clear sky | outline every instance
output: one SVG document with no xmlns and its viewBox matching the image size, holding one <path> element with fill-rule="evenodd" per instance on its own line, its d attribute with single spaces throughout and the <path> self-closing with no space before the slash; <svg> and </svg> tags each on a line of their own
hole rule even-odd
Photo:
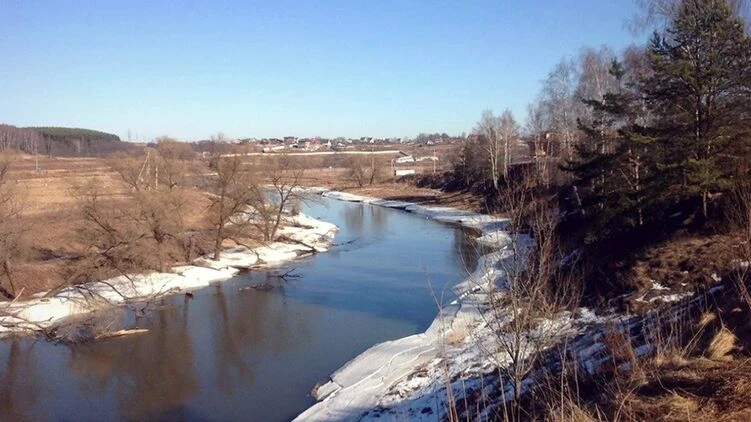
<svg viewBox="0 0 751 422">
<path fill-rule="evenodd" d="M 414 136 L 421 132 L 444 132 L 455 134 L 470 130 L 485 108 L 499 112 L 508 106 L 523 121 L 526 104 L 534 99 L 545 76 L 562 57 L 576 55 L 582 46 L 610 45 L 617 52 L 630 43 L 645 41 L 630 34 L 624 24 L 633 14 L 633 0 L 400 0 L 194 1 L 86 0 L 0 0 L 0 122 L 21 126 L 65 126 L 90 128 L 115 133 L 126 139 L 128 129 L 143 140 L 166 134 L 186 140 L 204 139 L 221 130 L 230 137 L 307 136 Z"/>
</svg>

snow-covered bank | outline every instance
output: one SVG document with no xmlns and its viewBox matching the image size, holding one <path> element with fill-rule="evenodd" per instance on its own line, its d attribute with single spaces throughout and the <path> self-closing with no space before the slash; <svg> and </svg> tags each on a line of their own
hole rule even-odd
<svg viewBox="0 0 751 422">
<path fill-rule="evenodd" d="M 400 201 L 391 201 L 339 192 L 330 191 L 322 194 L 330 198 L 400 209 L 441 222 L 455 224 L 481 231 L 483 243 L 501 249 L 480 258 L 476 270 L 454 288 L 460 298 L 442 309 L 426 332 L 376 345 L 365 351 L 331 375 L 330 381 L 318 387 L 315 394 L 319 402 L 300 415 L 296 420 L 355 420 L 379 417 L 381 410 L 409 402 L 396 415 L 417 419 L 435 420 L 438 411 L 434 393 L 441 384 L 445 370 L 459 366 L 462 372 L 487 369 L 488 360 L 482 351 L 494 348 L 494 335 L 489 328 L 484 313 L 487 303 L 487 296 L 503 273 L 501 263 L 513 255 L 511 251 L 503 249 L 512 242 L 511 236 L 503 230 L 509 222 L 505 219 L 447 207 L 418 205 Z M 476 341 L 483 343 L 479 348 Z"/>
<path fill-rule="evenodd" d="M 12 333 L 29 333 L 50 329 L 67 318 L 122 304 L 151 300 L 161 296 L 207 287 L 211 284 L 229 279 L 243 269 L 277 265 L 316 252 L 324 252 L 330 248 L 338 228 L 333 224 L 317 220 L 304 214 L 285 217 L 285 226 L 279 230 L 280 240 L 257 248 L 235 247 L 223 251 L 217 261 L 207 257 L 197 258 L 192 265 L 174 267 L 170 273 L 154 273 L 142 275 L 121 276 L 106 280 L 62 289 L 48 298 L 44 297 L 46 292 L 39 293 L 29 300 L 0 303 L 0 336 Z"/>
<path fill-rule="evenodd" d="M 329 381 L 316 388 L 314 395 L 318 402 L 295 419 L 302 421 L 361 420 L 432 420 L 448 418 L 449 406 L 466 406 L 470 416 L 459 413 L 459 419 L 477 420 L 492 419 L 492 409 L 499 409 L 502 401 L 514 397 L 514 384 L 497 375 L 511 364 L 507 346 L 514 332 L 506 332 L 513 318 L 510 309 L 491 305 L 503 301 L 506 271 L 514 271 L 514 266 L 524 264 L 532 242 L 530 237 L 508 233 L 508 220 L 444 207 L 432 207 L 326 191 L 323 196 L 405 210 L 437 221 L 456 224 L 481 231 L 476 243 L 497 249 L 481 257 L 474 272 L 454 287 L 460 298 L 444 307 L 425 332 L 375 345 L 350 361 L 332 374 Z M 585 308 L 536 319 L 533 327 L 522 334 L 522 360 L 532 353 L 541 353 L 541 358 L 522 383 L 522 391 L 541 378 L 547 369 L 561 367 L 559 345 L 566 344 L 566 356 L 576 360 L 579 368 L 596 375 L 615 363 L 620 368 L 629 363 L 618 361 L 609 353 L 607 337 L 617 331 L 631 339 L 635 356 L 639 357 L 652 353 L 659 339 L 654 335 L 656 321 L 678 319 L 701 301 L 701 297 L 683 300 L 665 313 L 655 311 L 643 316 L 611 314 L 606 317 L 600 316 Z M 656 284 L 655 290 L 665 290 Z"/>
</svg>

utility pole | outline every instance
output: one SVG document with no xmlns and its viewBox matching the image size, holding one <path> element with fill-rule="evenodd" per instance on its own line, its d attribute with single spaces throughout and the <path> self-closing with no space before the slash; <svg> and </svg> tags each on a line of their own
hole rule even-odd
<svg viewBox="0 0 751 422">
<path fill-rule="evenodd" d="M 375 162 L 374 149 L 374 145 L 371 145 L 371 174 L 375 174 Z"/>
<path fill-rule="evenodd" d="M 35 137 L 34 141 L 35 157 L 35 171 L 38 175 L 40 172 L 40 171 L 38 159 L 38 141 Z"/>
</svg>

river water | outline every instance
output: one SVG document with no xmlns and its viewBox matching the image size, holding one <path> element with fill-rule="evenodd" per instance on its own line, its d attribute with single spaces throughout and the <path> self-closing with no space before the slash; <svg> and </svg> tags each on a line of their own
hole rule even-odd
<svg viewBox="0 0 751 422">
<path fill-rule="evenodd" d="M 313 403 L 309 393 L 314 383 L 327 380 L 329 374 L 375 343 L 424 331 L 438 312 L 437 301 L 445 303 L 454 298 L 447 288 L 466 277 L 468 269 L 475 269 L 477 253 L 468 232 L 395 209 L 324 199 L 305 204 L 303 212 L 341 227 L 331 251 L 302 259 L 281 268 L 244 273 L 226 282 L 195 292 L 192 299 L 180 294 L 162 300 L 148 311 L 121 311 L 115 319 L 127 326 L 149 328 L 148 333 L 71 345 L 54 344 L 41 339 L 19 338 L 0 341 L 0 420 L 241 420 L 288 421 Z M 260 290 L 249 286 L 264 285 Z"/>
</svg>

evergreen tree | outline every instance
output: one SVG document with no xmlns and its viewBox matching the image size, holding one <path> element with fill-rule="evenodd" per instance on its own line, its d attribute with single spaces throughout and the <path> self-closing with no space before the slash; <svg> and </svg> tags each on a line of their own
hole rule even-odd
<svg viewBox="0 0 751 422">
<path fill-rule="evenodd" d="M 565 168 L 574 174 L 573 186 L 580 199 L 581 211 L 586 219 L 584 239 L 590 243 L 614 237 L 650 222 L 659 222 L 666 207 L 675 204 L 697 204 L 695 209 L 707 217 L 712 197 L 730 189 L 735 177 L 747 166 L 751 104 L 751 43 L 744 32 L 742 21 L 734 15 L 725 0 L 683 0 L 674 20 L 663 35 L 654 34 L 647 49 L 649 72 L 631 84 L 623 84 L 625 74 L 622 65 L 615 60 L 610 72 L 618 80 L 616 92 L 608 92 L 601 101 L 584 100 L 593 118 L 578 124 L 586 139 L 577 147 L 576 156 Z"/>
<path fill-rule="evenodd" d="M 749 107 L 748 71 L 751 66 L 751 44 L 744 32 L 743 23 L 732 11 L 725 0 L 683 0 L 680 5 L 678 13 L 664 36 L 654 35 L 647 50 L 653 72 L 651 77 L 644 81 L 644 90 L 648 97 L 649 107 L 658 117 L 655 128 L 660 143 L 659 156 L 668 195 L 676 199 L 700 198 L 702 214 L 706 217 L 713 193 L 729 189 L 731 171 L 737 164 L 727 153 L 747 137 L 748 131 L 739 124 L 739 114 Z"/>
<path fill-rule="evenodd" d="M 642 110 L 636 105 L 638 98 L 636 91 L 622 84 L 625 72 L 621 63 L 614 59 L 610 72 L 617 79 L 617 90 L 604 95 L 602 101 L 590 100 L 583 101 L 593 117 L 589 123 L 579 122 L 579 127 L 585 135 L 584 141 L 577 146 L 575 159 L 568 162 L 566 169 L 574 174 L 574 187 L 579 192 L 583 213 L 587 221 L 584 240 L 589 243 L 614 237 L 623 232 L 645 224 L 645 208 L 653 204 L 653 181 L 656 173 L 653 153 L 655 138 L 649 135 L 649 129 L 637 124 Z"/>
</svg>

